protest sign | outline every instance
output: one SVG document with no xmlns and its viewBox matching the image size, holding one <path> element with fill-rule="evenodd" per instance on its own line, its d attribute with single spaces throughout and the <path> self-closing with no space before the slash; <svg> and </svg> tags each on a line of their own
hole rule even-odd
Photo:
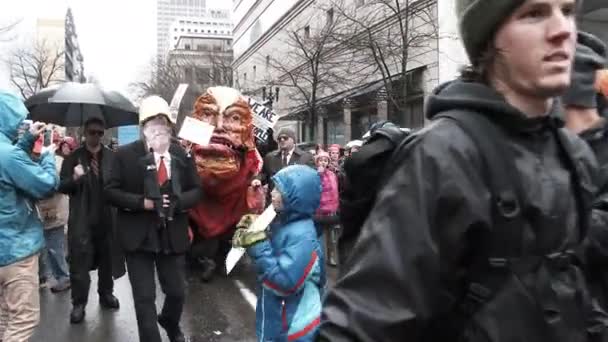
<svg viewBox="0 0 608 342">
<path fill-rule="evenodd" d="M 271 109 L 258 102 L 254 99 L 248 96 L 248 104 L 252 110 L 253 116 L 254 134 L 259 143 L 263 143 L 267 141 L 269 133 L 268 130 L 274 127 L 279 119 L 279 116 Z"/>
</svg>

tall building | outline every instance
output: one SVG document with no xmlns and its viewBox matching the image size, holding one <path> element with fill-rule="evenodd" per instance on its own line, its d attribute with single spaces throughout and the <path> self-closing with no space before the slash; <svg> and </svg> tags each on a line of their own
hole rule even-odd
<svg viewBox="0 0 608 342">
<path fill-rule="evenodd" d="M 206 4 L 206 0 L 157 0 L 157 56 L 163 59 L 168 51 L 169 50 L 170 26 L 178 17 L 203 17 L 205 14 Z"/>
<path fill-rule="evenodd" d="M 295 44 L 322 41 L 319 37 L 324 30 L 343 19 L 333 0 L 260 0 L 254 1 L 238 0 L 233 2 L 234 30 L 234 57 L 233 68 L 235 84 L 243 92 L 262 99 L 269 89 L 279 90 L 280 95 L 274 103 L 274 111 L 291 124 L 296 121 L 302 139 L 324 144 L 338 143 L 343 144 L 351 140 L 360 138 L 375 121 L 388 119 L 405 127 L 417 127 L 425 124 L 423 112 L 425 98 L 436 85 L 457 75 L 460 66 L 467 63 L 467 57 L 458 38 L 458 22 L 454 14 L 455 0 L 414 0 L 403 12 L 418 33 L 418 40 L 407 48 L 407 70 L 402 70 L 403 63 L 388 63 L 388 72 L 369 73 L 362 77 L 356 72 L 343 71 L 354 65 L 349 62 L 357 58 L 357 52 L 343 53 L 342 44 L 324 50 L 324 56 L 344 55 L 344 64 L 332 64 L 332 72 L 344 75 L 345 82 L 338 81 L 317 91 L 315 101 L 315 110 L 311 110 L 311 101 L 301 94 L 312 89 L 305 79 L 312 79 L 304 60 L 295 61 L 302 52 L 294 50 Z M 386 39 L 391 32 L 399 32 L 397 15 L 385 9 L 387 13 L 367 16 L 365 20 L 376 20 L 367 24 L 373 32 L 388 41 L 398 43 L 399 39 Z M 364 16 L 377 2 L 364 0 L 344 0 L 342 6 L 356 14 Z M 367 70 L 379 70 L 374 59 L 369 58 L 356 63 L 372 63 L 366 66 Z M 297 87 L 289 84 L 292 77 L 304 79 Z M 300 37 L 300 42 L 293 42 L 293 35 Z M 393 99 L 387 98 L 388 91 L 392 91 Z M 284 60 L 295 65 L 279 64 Z M 405 11 L 415 11 L 416 15 L 410 15 Z M 370 54 L 364 49 L 359 49 L 363 53 Z M 386 49 L 395 49 L 389 45 Z"/>
<path fill-rule="evenodd" d="M 66 80 L 76 82 L 82 83 L 86 82 L 86 78 L 84 74 L 84 59 L 80 49 L 73 16 L 71 9 L 68 8 L 65 20 L 65 68 Z"/>
</svg>

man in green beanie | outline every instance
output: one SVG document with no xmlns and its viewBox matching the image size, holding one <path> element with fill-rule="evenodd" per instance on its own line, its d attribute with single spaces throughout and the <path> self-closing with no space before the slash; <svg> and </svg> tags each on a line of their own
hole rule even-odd
<svg viewBox="0 0 608 342">
<path fill-rule="evenodd" d="M 556 117 L 562 106 L 557 98 L 569 87 L 577 34 L 575 13 L 578 3 L 574 0 L 457 0 L 462 39 L 471 63 L 460 78 L 438 87 L 427 100 L 426 115 L 432 121 L 429 126 L 411 135 L 393 158 L 394 164 L 354 247 L 333 288 L 329 290 L 324 303 L 319 341 L 498 342 L 580 342 L 603 341 L 606 321 L 600 309 L 592 306 L 576 253 L 587 233 L 590 201 L 595 195 L 596 160 L 587 145 L 575 135 L 561 127 Z"/>
</svg>

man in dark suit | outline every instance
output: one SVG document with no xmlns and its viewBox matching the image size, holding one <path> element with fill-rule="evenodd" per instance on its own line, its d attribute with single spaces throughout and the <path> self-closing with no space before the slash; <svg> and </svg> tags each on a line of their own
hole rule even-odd
<svg viewBox="0 0 608 342">
<path fill-rule="evenodd" d="M 144 100 L 140 108 L 142 139 L 120 148 L 117 152 L 109 181 L 105 188 L 108 198 L 118 209 L 118 229 L 123 248 L 126 253 L 128 272 L 133 292 L 140 342 L 161 342 L 157 321 L 166 331 L 171 342 L 186 341 L 179 325 L 185 297 L 185 254 L 189 247 L 187 210 L 195 205 L 202 197 L 200 182 L 191 159 L 179 145 L 171 143 L 171 124 L 168 104 L 159 97 L 151 97 Z M 155 264 L 162 289 L 166 296 L 162 312 L 158 316 L 155 304 Z"/>
<path fill-rule="evenodd" d="M 276 140 L 279 146 L 278 150 L 267 154 L 264 159 L 263 169 L 259 179 L 253 181 L 252 186 L 258 186 L 261 184 L 269 184 L 268 194 L 272 189 L 271 178 L 279 171 L 289 165 L 306 165 L 314 167 L 314 160 L 312 154 L 301 150 L 296 145 L 296 133 L 291 127 L 284 127 L 279 129 L 276 135 Z"/>
<path fill-rule="evenodd" d="M 93 269 L 98 268 L 98 286 L 99 300 L 102 307 L 110 309 L 119 309 L 119 301 L 113 294 L 113 276 L 117 278 L 124 274 L 124 261 L 113 243 L 114 239 L 113 216 L 115 212 L 106 202 L 104 194 L 104 183 L 108 180 L 113 160 L 113 151 L 105 147 L 101 143 L 105 128 L 104 121 L 96 117 L 87 121 L 84 126 L 85 143 L 81 148 L 77 149 L 64 161 L 60 174 L 60 182 L 59 191 L 70 196 L 70 205 L 68 239 L 71 292 L 73 308 L 70 317 L 71 323 L 77 324 L 83 321 L 85 314 L 85 309 L 88 299 L 91 279 L 89 273 Z"/>
</svg>

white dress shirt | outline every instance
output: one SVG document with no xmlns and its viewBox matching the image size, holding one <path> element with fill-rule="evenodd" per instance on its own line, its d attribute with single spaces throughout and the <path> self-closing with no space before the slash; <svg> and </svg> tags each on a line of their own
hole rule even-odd
<svg viewBox="0 0 608 342">
<path fill-rule="evenodd" d="M 154 156 L 157 169 L 158 170 L 160 166 L 161 158 L 162 156 L 167 171 L 167 175 L 168 179 L 171 179 L 171 156 L 167 151 L 163 154 L 158 153 L 154 152 Z"/>
<path fill-rule="evenodd" d="M 295 150 L 295 148 L 287 152 L 286 163 L 286 165 L 289 165 L 290 162 L 293 154 Z M 280 156 L 282 162 L 283 158 L 285 152 L 281 151 Z"/>
</svg>

